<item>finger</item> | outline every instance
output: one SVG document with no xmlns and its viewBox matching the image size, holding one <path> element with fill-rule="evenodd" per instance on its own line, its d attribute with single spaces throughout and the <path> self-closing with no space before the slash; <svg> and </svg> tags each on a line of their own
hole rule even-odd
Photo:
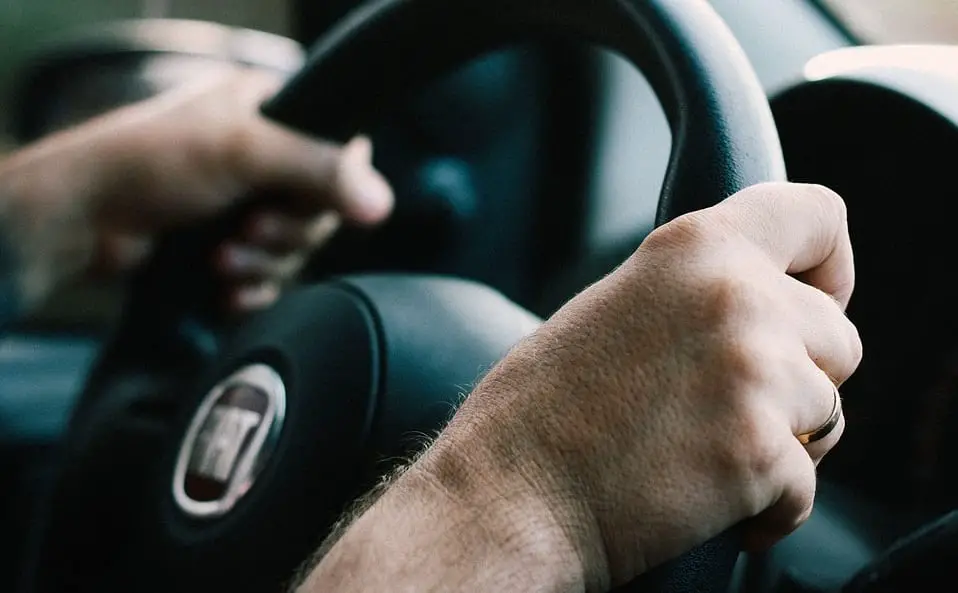
<svg viewBox="0 0 958 593">
<path fill-rule="evenodd" d="M 278 284 L 273 281 L 241 285 L 230 291 L 229 304 L 231 310 L 238 313 L 249 313 L 267 308 L 275 303 L 281 292 Z"/>
<path fill-rule="evenodd" d="M 817 467 L 824 458 L 838 443 L 844 434 L 846 423 L 844 415 L 839 409 L 840 415 L 836 426 L 822 439 L 809 443 L 805 447 L 806 451 Z"/>
<path fill-rule="evenodd" d="M 276 254 L 288 253 L 292 251 L 317 249 L 326 243 L 335 233 L 341 224 L 341 217 L 334 212 L 325 212 L 317 216 L 306 218 L 295 216 L 279 211 L 260 212 L 251 217 L 245 235 L 250 243 Z"/>
<path fill-rule="evenodd" d="M 804 435 L 823 429 L 836 412 L 836 388 L 832 380 L 807 357 L 803 363 L 794 367 L 799 374 L 792 383 L 797 386 L 797 391 L 787 395 L 791 400 L 785 404 L 791 411 L 791 432 L 798 441 L 798 435 Z M 838 442 L 842 436 L 843 424 L 840 420 L 838 425 L 833 426 L 826 435 L 805 445 L 806 452 L 817 464 Z M 837 410 L 840 411 L 840 402 Z"/>
<path fill-rule="evenodd" d="M 229 280 L 238 281 L 263 281 L 267 280 L 282 281 L 288 280 L 297 274 L 302 267 L 305 259 L 301 253 L 283 256 L 274 255 L 254 246 L 232 243 L 225 243 L 217 251 L 214 264 L 219 272 Z"/>
<path fill-rule="evenodd" d="M 824 372 L 805 354 L 803 345 L 798 341 L 782 349 L 775 358 L 768 358 L 766 366 L 772 374 L 773 384 L 778 387 L 765 389 L 766 395 L 772 398 L 776 409 L 780 410 L 785 416 L 789 431 L 797 442 L 798 436 L 814 432 L 824 426 L 831 417 L 835 408 L 835 386 L 830 377 Z M 837 443 L 840 432 L 815 442 L 815 446 L 810 451 L 819 457 L 827 453 L 829 449 Z M 832 433 L 838 429 L 833 427 Z"/>
<path fill-rule="evenodd" d="M 248 158 L 251 186 L 285 188 L 299 198 L 301 208 L 316 212 L 326 209 L 334 210 L 349 222 L 364 225 L 377 224 L 386 218 L 392 210 L 393 194 L 388 182 L 374 169 L 370 161 L 371 145 L 367 139 L 359 138 L 340 148 L 330 144 L 311 140 L 270 124 L 256 126 L 259 131 Z"/>
<path fill-rule="evenodd" d="M 800 443 L 796 440 L 790 440 L 782 444 L 784 451 L 772 477 L 780 486 L 781 490 L 777 499 L 769 508 L 745 522 L 745 546 L 747 550 L 755 552 L 765 550 L 795 530 L 810 516 L 814 502 L 816 485 L 816 472 L 814 463 Z"/>
<path fill-rule="evenodd" d="M 857 328 L 848 318 L 837 301 L 819 289 L 787 276 L 782 278 L 787 290 L 793 296 L 792 301 L 795 305 L 793 312 L 794 323 L 803 339 L 808 355 L 815 364 L 839 387 L 857 370 L 862 358 L 862 342 Z"/>
<path fill-rule="evenodd" d="M 757 185 L 742 191 L 711 209 L 770 257 L 777 267 L 790 274 L 798 275 L 806 282 L 833 296 L 844 309 L 847 305 L 853 291 L 855 278 L 852 248 L 849 240 L 845 204 L 834 191 L 817 185 L 771 183 Z"/>
<path fill-rule="evenodd" d="M 223 153 L 233 155 L 229 166 L 252 187 L 266 187 L 288 189 L 317 211 L 328 208 L 337 211 L 348 221 L 360 224 L 374 224 L 383 220 L 392 209 L 393 194 L 389 185 L 371 164 L 372 144 L 366 137 L 358 137 L 342 147 L 309 137 L 269 121 L 256 113 L 252 118 L 235 118 L 234 133 L 224 135 L 223 141 L 233 144 Z M 244 78 L 246 102 L 260 103 L 276 91 L 276 78 L 250 75 Z"/>
<path fill-rule="evenodd" d="M 342 157 L 339 162 L 334 187 L 335 203 L 343 205 L 340 210 L 351 222 L 372 225 L 382 221 L 390 214 L 393 204 L 393 195 L 391 187 L 385 179 L 372 165 L 372 144 L 368 137 L 360 136 L 350 141 L 343 149 Z"/>
</svg>

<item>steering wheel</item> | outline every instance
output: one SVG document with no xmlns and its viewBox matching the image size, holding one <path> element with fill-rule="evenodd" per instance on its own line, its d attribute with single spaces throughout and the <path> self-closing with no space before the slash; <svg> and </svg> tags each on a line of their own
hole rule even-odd
<svg viewBox="0 0 958 593">
<path fill-rule="evenodd" d="M 71 433 L 59 487 L 36 562 L 34 590 L 273 591 L 314 548 L 349 501 L 369 487 L 393 460 L 416 450 L 415 435 L 440 429 L 465 388 L 539 321 L 489 288 L 461 279 L 392 275 L 346 277 L 293 291 L 272 308 L 231 333 L 221 349 L 204 350 L 183 330 L 201 309 L 165 295 L 165 290 L 185 285 L 181 275 L 191 269 L 182 237 L 170 239 L 150 269 L 148 290 L 134 291 L 122 327 L 92 375 Z M 655 221 L 660 225 L 681 214 L 709 206 L 754 183 L 785 179 L 785 168 L 774 122 L 764 92 L 737 41 L 706 0 L 526 0 L 377 0 L 354 11 L 315 44 L 306 65 L 263 110 L 276 121 L 309 133 L 344 141 L 380 115 L 391 100 L 468 59 L 513 41 L 552 37 L 591 42 L 619 52 L 644 72 L 660 99 L 673 131 L 673 149 Z M 627 590 L 673 592 L 725 592 L 740 546 L 734 530 L 643 576 Z M 213 231 L 191 235 L 207 242 Z"/>
<path fill-rule="evenodd" d="M 954 561 L 958 547 L 958 511 L 951 511 L 898 540 L 881 555 L 859 571 L 842 589 L 842 593 L 900 593 L 904 591 L 921 591 L 927 593 L 942 593 L 954 590 Z"/>
</svg>

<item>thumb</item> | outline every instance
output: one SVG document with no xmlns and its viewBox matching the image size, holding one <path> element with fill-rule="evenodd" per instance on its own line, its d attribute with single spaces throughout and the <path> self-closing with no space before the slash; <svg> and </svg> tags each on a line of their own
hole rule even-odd
<svg viewBox="0 0 958 593">
<path fill-rule="evenodd" d="M 394 197 L 391 187 L 385 179 L 372 165 L 372 143 L 366 136 L 358 136 L 348 143 L 342 150 L 338 165 L 333 188 L 333 202 L 338 205 L 339 212 L 346 219 L 359 224 L 376 224 L 385 219 L 392 210 Z"/>
<path fill-rule="evenodd" d="M 343 146 L 299 133 L 267 119 L 258 112 L 258 105 L 275 91 L 274 81 L 250 76 L 249 96 L 259 98 L 251 117 L 237 119 L 237 124 L 243 128 L 225 138 L 239 144 L 224 152 L 235 157 L 230 165 L 241 179 L 252 188 L 274 189 L 295 197 L 306 212 L 337 211 L 345 220 L 361 224 L 374 224 L 380 222 L 391 212 L 394 194 L 387 181 L 372 165 L 372 144 L 368 138 L 360 136 Z"/>
</svg>

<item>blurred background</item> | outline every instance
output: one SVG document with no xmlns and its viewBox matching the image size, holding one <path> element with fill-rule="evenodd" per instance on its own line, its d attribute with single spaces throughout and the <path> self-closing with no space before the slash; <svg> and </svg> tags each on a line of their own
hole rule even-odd
<svg viewBox="0 0 958 593">
<path fill-rule="evenodd" d="M 71 29 L 107 20 L 135 17 L 164 17 L 209 20 L 282 34 L 289 34 L 289 21 L 285 3 L 274 0 L 0 0 L 0 148 L 10 143 L 6 134 L 7 124 L 3 116 L 8 98 L 11 81 L 23 59 L 31 54 L 45 40 Z M 819 0 L 828 8 L 854 33 L 862 39 L 877 42 L 958 42 L 958 3 L 954 0 Z"/>
<path fill-rule="evenodd" d="M 138 17 L 183 18 L 206 20 L 282 34 L 288 34 L 288 16 L 285 2 L 276 0 L 0 0 L 0 145 L 5 144 L 9 146 L 8 123 L 3 114 L 10 113 L 6 107 L 9 100 L 10 86 L 22 62 L 47 40 L 69 30 L 109 20 Z"/>
</svg>

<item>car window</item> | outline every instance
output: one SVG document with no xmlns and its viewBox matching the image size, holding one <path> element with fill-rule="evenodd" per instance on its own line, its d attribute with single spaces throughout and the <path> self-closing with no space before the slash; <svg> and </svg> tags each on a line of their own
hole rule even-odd
<svg viewBox="0 0 958 593">
<path fill-rule="evenodd" d="M 9 128 L 4 116 L 9 113 L 8 100 L 13 79 L 24 58 L 35 52 L 38 45 L 65 31 L 110 20 L 142 17 L 198 19 L 286 34 L 288 28 L 287 23 L 286 1 L 280 0 L 72 0 L 68 3 L 63 0 L 2 0 L 0 4 L 0 66 L 0 132 Z M 0 149 L 10 141 L 0 138 Z"/>
<path fill-rule="evenodd" d="M 958 41 L 958 3 L 954 0 L 821 0 L 850 30 L 865 41 L 872 43 L 953 43 Z"/>
<path fill-rule="evenodd" d="M 0 0 L 0 132 L 0 158 L 15 147 L 10 131 L 11 99 L 16 78 L 24 64 L 24 60 L 33 56 L 41 45 L 73 30 L 110 21 L 143 17 L 205 20 L 281 34 L 288 34 L 286 0 L 69 0 Z M 34 317 L 24 322 L 24 328 L 60 329 L 64 327 L 102 329 L 112 321 L 119 310 L 122 287 L 89 282 L 80 282 L 75 286 L 66 287 L 52 298 Z"/>
</svg>

